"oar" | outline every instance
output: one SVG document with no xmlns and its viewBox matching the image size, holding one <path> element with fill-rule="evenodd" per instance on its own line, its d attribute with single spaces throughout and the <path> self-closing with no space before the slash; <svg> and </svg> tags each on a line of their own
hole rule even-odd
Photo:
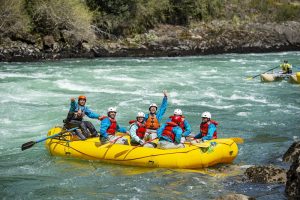
<svg viewBox="0 0 300 200">
<path fill-rule="evenodd" d="M 75 128 L 70 129 L 63 131 L 62 131 L 56 134 L 46 137 L 36 141 L 30 141 L 26 143 L 22 144 L 21 149 L 23 151 L 30 148 L 36 144 L 51 138 L 53 138 L 63 134 L 67 132 L 73 131 L 73 130 L 77 129 L 77 127 Z"/>
<path fill-rule="evenodd" d="M 113 145 L 113 143 L 114 145 L 116 141 L 117 143 L 117 139 L 118 140 L 127 135 L 128 134 L 123 134 L 125 135 L 122 135 L 113 140 L 108 142 L 107 144 L 104 144 L 100 147 L 104 147 L 107 148 Z"/>
<path fill-rule="evenodd" d="M 252 80 L 252 79 L 257 77 L 264 73 L 268 72 L 275 69 L 279 67 L 280 66 L 277 66 L 273 68 L 259 74 L 251 77 L 248 77 L 247 80 Z"/>
<path fill-rule="evenodd" d="M 156 138 L 158 137 L 154 138 L 148 141 L 141 145 L 142 144 L 133 147 L 133 148 L 128 150 L 122 151 L 116 154 L 115 155 L 114 157 L 116 158 L 121 156 L 127 153 L 127 154 L 133 150 L 144 145 L 153 141 L 156 139 L 158 139 Z M 126 154 L 125 158 L 127 156 Z"/>
</svg>

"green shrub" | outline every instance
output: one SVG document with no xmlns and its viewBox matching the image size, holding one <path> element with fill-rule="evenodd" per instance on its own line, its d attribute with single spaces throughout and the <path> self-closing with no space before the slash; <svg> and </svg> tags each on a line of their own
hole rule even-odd
<svg viewBox="0 0 300 200">
<path fill-rule="evenodd" d="M 92 41 L 94 38 L 93 30 L 91 29 L 91 25 L 93 14 L 89 10 L 87 6 L 80 0 L 27 0 L 27 9 L 31 16 L 32 20 L 34 24 L 34 30 L 39 33 L 43 35 L 53 35 L 58 38 L 62 31 L 68 31 L 75 35 L 77 40 L 81 40 Z"/>
<path fill-rule="evenodd" d="M 0 16 L 1 20 L 0 21 L 0 35 L 5 36 L 9 36 L 13 35 L 26 33 L 30 31 L 30 18 L 27 14 L 24 8 L 24 3 L 26 3 L 22 0 L 2 0 L 1 4 L 0 5 Z"/>
<path fill-rule="evenodd" d="M 282 21 L 298 19 L 300 18 L 300 6 L 296 5 L 288 4 L 285 4 L 278 6 L 278 10 L 276 16 L 276 20 L 278 21 Z"/>
</svg>

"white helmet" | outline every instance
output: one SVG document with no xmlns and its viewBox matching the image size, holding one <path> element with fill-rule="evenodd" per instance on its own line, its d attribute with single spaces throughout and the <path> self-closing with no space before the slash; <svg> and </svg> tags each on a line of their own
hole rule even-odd
<svg viewBox="0 0 300 200">
<path fill-rule="evenodd" d="M 182 113 L 182 110 L 180 109 L 175 109 L 174 111 L 174 115 L 180 115 L 181 117 Z"/>
<path fill-rule="evenodd" d="M 211 113 L 209 112 L 203 112 L 201 116 L 203 118 L 207 118 L 211 119 Z"/>
<path fill-rule="evenodd" d="M 141 117 L 145 118 L 145 114 L 142 112 L 138 112 L 136 117 Z"/>
<path fill-rule="evenodd" d="M 150 103 L 149 109 L 152 107 L 156 107 L 157 110 L 157 104 L 153 103 L 151 105 Z"/>
<path fill-rule="evenodd" d="M 115 107 L 109 107 L 107 111 L 107 113 L 112 112 L 117 112 Z"/>
</svg>

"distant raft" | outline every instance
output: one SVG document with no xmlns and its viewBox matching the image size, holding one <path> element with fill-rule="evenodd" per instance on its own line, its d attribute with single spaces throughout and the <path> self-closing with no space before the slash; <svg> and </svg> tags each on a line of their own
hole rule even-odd
<svg viewBox="0 0 300 200">
<path fill-rule="evenodd" d="M 185 144 L 185 148 L 177 149 L 169 149 L 165 150 L 154 148 L 139 147 L 135 146 L 108 143 L 108 144 L 101 145 L 98 138 L 91 138 L 83 141 L 74 138 L 71 133 L 67 133 L 57 138 L 53 138 L 46 140 L 45 146 L 51 155 L 72 158 L 76 158 L 88 160 L 96 160 L 115 164 L 135 166 L 146 167 L 175 168 L 190 169 L 197 169 L 212 166 L 221 163 L 232 163 L 238 153 L 238 146 L 232 139 L 216 139 L 195 145 L 189 144 Z M 49 136 L 53 135 L 62 131 L 62 127 L 55 127 L 49 130 L 48 135 Z"/>
<path fill-rule="evenodd" d="M 289 83 L 298 84 L 300 84 L 300 72 L 295 73 L 297 74 L 288 74 L 272 73 L 271 74 L 265 73 L 260 75 L 261 81 L 262 82 L 270 82 L 283 81 L 281 80 L 287 79 Z"/>
</svg>

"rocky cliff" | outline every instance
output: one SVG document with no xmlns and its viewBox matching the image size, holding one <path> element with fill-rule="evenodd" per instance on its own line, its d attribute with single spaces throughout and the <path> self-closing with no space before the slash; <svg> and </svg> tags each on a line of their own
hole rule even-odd
<svg viewBox="0 0 300 200">
<path fill-rule="evenodd" d="M 238 53 L 286 51 L 300 50 L 300 22 L 295 21 L 291 21 L 279 23 L 253 23 L 225 21 L 214 21 L 207 23 L 202 23 L 194 24 L 188 28 L 182 26 L 160 25 L 150 30 L 146 33 L 126 38 L 118 38 L 99 39 L 93 44 L 80 40 L 71 32 L 65 31 L 58 36 L 49 35 L 41 37 L 36 35 L 19 35 L 12 38 L 1 38 L 0 55 L 0 61 L 31 61 L 47 59 L 76 58 L 113 57 L 136 57 L 159 56 L 178 56 L 197 55 L 227 53 Z"/>
</svg>

